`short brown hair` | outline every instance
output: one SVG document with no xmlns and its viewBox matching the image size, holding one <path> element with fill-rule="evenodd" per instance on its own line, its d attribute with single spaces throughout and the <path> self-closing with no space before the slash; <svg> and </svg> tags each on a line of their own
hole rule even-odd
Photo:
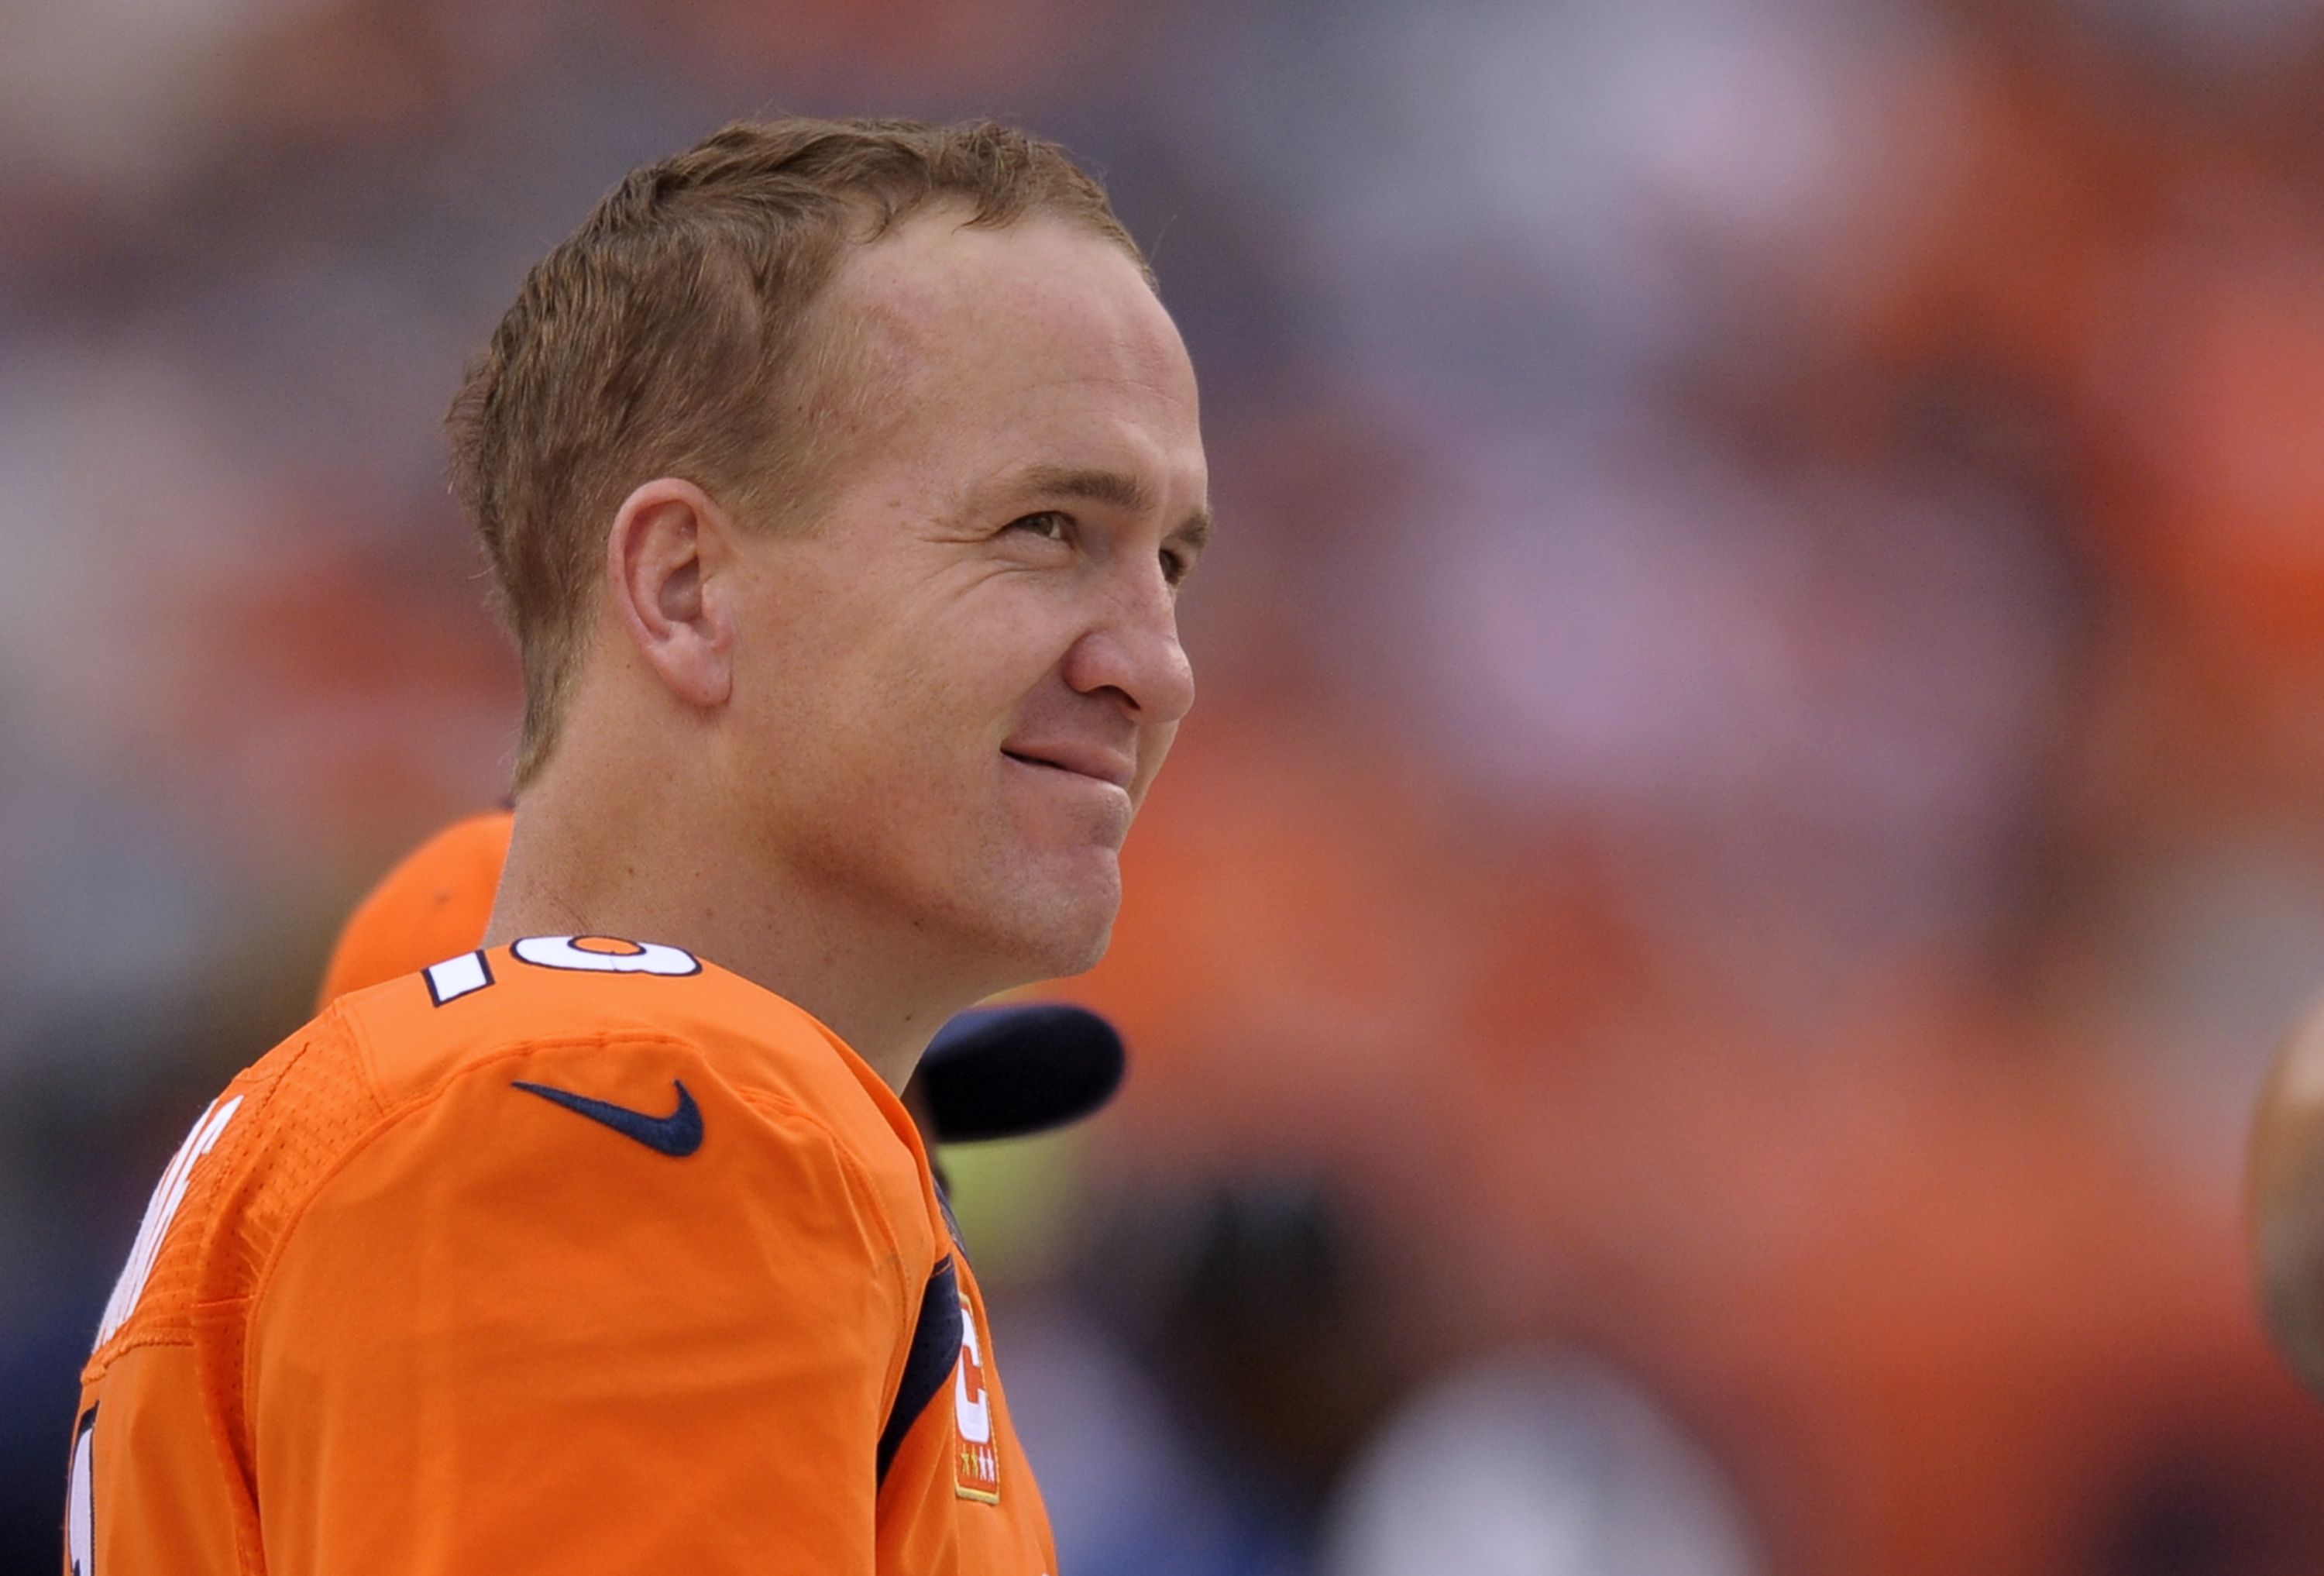
<svg viewBox="0 0 2324 1576">
<path fill-rule="evenodd" d="M 732 124 L 678 154 L 633 172 L 531 271 L 485 350 L 470 367 L 449 414 L 455 491 L 476 524 L 494 583 L 495 601 L 519 647 L 526 699 L 514 780 L 521 788 L 549 755 L 583 650 L 589 595 L 598 583 L 605 519 L 634 486 L 660 475 L 680 475 L 755 515 L 796 515 L 813 475 L 814 424 L 825 394 L 835 336 L 805 333 L 808 313 L 850 243 L 869 241 L 929 204 L 950 199 L 970 208 L 969 225 L 1000 227 L 1035 212 L 1087 227 L 1147 264 L 1098 184 L 1056 144 L 991 121 L 942 126 L 908 121 L 788 119 Z"/>
</svg>

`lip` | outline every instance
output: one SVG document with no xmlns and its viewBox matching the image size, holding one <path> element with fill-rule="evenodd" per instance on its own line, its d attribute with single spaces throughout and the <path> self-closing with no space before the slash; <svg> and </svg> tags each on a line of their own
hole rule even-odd
<svg viewBox="0 0 2324 1576">
<path fill-rule="evenodd" d="M 1004 756 L 1023 765 L 1057 770 L 1127 790 L 1135 778 L 1135 764 L 1121 754 L 1102 746 L 1069 741 L 1030 743 L 1007 742 L 1001 748 Z"/>
</svg>

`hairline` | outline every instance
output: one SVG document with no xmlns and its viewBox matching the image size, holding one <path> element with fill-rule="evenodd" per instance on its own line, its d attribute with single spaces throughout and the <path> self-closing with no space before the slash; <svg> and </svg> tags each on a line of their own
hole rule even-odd
<svg viewBox="0 0 2324 1576">
<path fill-rule="evenodd" d="M 839 300 L 849 269 L 864 255 L 914 227 L 942 220 L 947 210 L 960 216 L 954 228 L 1005 232 L 1046 222 L 1107 246 L 1130 262 L 1158 302 L 1159 291 L 1151 267 L 1135 247 L 1095 224 L 1050 206 L 1033 204 L 1013 214 L 985 215 L 964 195 L 946 192 L 896 212 L 881 212 L 866 198 L 852 203 L 871 224 L 863 232 L 843 232 L 829 265 L 798 314 L 791 350 L 798 360 L 813 362 L 792 385 L 799 396 L 798 412 L 787 435 L 779 419 L 773 424 L 779 440 L 800 441 L 799 418 L 810 428 L 831 420 L 835 429 L 825 438 L 807 438 L 807 452 L 752 469 L 725 490 L 700 483 L 706 495 L 735 511 L 739 520 L 773 530 L 809 534 L 826 520 L 847 459 L 893 431 L 904 411 L 874 414 L 881 357 L 907 360 L 908 353 L 877 342 L 886 332 L 880 311 L 849 311 Z M 794 495 L 778 503 L 763 496 L 762 483 L 778 479 L 788 482 Z"/>
</svg>

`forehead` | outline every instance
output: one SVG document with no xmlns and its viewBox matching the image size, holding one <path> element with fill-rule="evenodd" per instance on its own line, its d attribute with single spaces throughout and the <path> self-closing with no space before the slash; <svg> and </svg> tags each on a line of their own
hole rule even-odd
<svg viewBox="0 0 2324 1576">
<path fill-rule="evenodd" d="M 995 465 L 1046 458 L 1063 464 L 1108 464 L 1184 474 L 1201 470 L 1197 397 L 1193 370 L 1178 334 L 1134 261 L 1110 240 L 1056 220 L 1034 217 L 999 229 L 965 227 L 962 209 L 941 207 L 912 217 L 873 243 L 850 249 L 825 298 L 826 324 L 846 340 L 858 431 L 898 447 L 981 447 Z"/>
</svg>

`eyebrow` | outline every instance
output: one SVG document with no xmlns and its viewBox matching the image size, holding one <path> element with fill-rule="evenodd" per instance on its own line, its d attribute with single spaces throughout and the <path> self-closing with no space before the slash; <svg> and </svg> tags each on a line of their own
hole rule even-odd
<svg viewBox="0 0 2324 1576">
<path fill-rule="evenodd" d="M 1142 512 L 1153 506 L 1152 492 L 1139 479 L 1125 473 L 1102 469 L 1040 465 L 1024 472 L 1020 484 L 1025 490 L 1052 497 L 1086 499 L 1132 512 Z M 1210 538 L 1213 519 L 1206 507 L 1198 509 L 1169 534 L 1200 552 Z"/>
</svg>

